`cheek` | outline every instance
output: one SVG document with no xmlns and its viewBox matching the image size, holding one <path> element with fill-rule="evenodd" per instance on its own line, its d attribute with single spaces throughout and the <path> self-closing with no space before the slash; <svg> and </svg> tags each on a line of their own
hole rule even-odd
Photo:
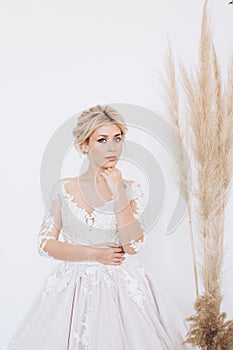
<svg viewBox="0 0 233 350">
<path fill-rule="evenodd" d="M 105 156 L 106 152 L 106 151 L 103 145 L 102 144 L 102 148 L 99 144 L 95 146 L 91 151 L 91 156 L 96 158 L 100 158 Z"/>
<path fill-rule="evenodd" d="M 116 145 L 116 150 L 119 154 L 122 150 L 122 145 L 123 147 L 122 143 L 120 143 Z"/>
</svg>

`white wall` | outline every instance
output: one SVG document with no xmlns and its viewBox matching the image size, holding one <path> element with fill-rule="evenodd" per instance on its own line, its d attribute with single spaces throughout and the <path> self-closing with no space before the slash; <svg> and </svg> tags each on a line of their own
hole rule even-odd
<svg viewBox="0 0 233 350">
<path fill-rule="evenodd" d="M 54 263 L 39 256 L 36 250 L 36 235 L 43 212 L 43 206 L 41 202 L 39 182 L 40 166 L 44 150 L 52 134 L 68 118 L 95 104 L 118 103 L 133 104 L 164 113 L 164 107 L 160 94 L 161 86 L 157 75 L 157 71 L 163 71 L 163 55 L 167 35 L 172 39 L 172 43 L 177 55 L 187 66 L 194 63 L 196 58 L 203 0 L 185 1 L 180 0 L 170 1 L 147 0 L 139 1 L 111 1 L 107 0 L 91 1 L 57 1 L 53 0 L 0 2 L 1 70 L 0 86 L 1 90 L 1 214 L 1 280 L 0 349 L 5 348 L 12 335 Z M 166 180 L 166 199 L 163 214 L 156 228 L 155 234 L 150 236 L 150 244 L 146 246 L 139 257 L 160 281 L 168 292 L 174 299 L 184 314 L 188 316 L 192 310 L 194 294 L 190 244 L 187 232 L 188 225 L 186 217 L 173 236 L 165 236 L 164 232 L 176 199 L 177 193 L 169 173 L 169 157 L 160 145 L 156 145 L 157 155 Z M 232 15 L 233 7 L 223 0 L 211 0 L 217 49 L 224 72 L 232 43 Z M 233 220 L 230 216 L 232 209 L 232 196 L 231 196 L 226 218 L 228 246 L 226 263 L 228 280 L 225 289 L 224 310 L 233 318 L 232 299 L 233 294 L 232 263 L 232 234 Z"/>
</svg>

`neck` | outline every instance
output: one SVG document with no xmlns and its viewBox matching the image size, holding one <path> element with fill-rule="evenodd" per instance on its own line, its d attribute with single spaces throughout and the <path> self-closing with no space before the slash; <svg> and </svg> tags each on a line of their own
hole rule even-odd
<svg viewBox="0 0 233 350">
<path fill-rule="evenodd" d="M 105 179 L 101 176 L 100 175 L 103 171 L 105 169 L 101 168 L 98 168 L 93 165 L 88 164 L 90 165 L 89 166 L 86 172 L 81 175 L 80 178 L 83 180 L 93 183 L 103 182 L 104 180 Z"/>
</svg>

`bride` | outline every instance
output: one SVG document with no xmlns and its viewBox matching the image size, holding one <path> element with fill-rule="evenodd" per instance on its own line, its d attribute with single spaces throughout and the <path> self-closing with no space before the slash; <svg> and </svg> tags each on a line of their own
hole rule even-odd
<svg viewBox="0 0 233 350">
<path fill-rule="evenodd" d="M 110 106 L 97 105 L 82 112 L 73 131 L 75 148 L 88 156 L 89 168 L 79 176 L 72 178 L 59 178 L 54 184 L 51 192 L 49 209 L 44 215 L 38 235 L 38 252 L 44 257 L 61 261 L 53 270 L 42 285 L 37 297 L 32 304 L 28 313 L 8 346 L 7 350 L 85 350 L 175 350 L 187 349 L 191 348 L 183 343 L 187 330 L 185 323 L 175 304 L 166 296 L 149 271 L 137 261 L 136 256 L 147 240 L 143 213 L 145 206 L 144 195 L 140 184 L 131 179 L 123 179 L 120 171 L 116 166 L 121 154 L 123 142 L 127 131 L 127 127 L 122 116 Z M 63 241 L 59 240 L 62 235 Z"/>
</svg>

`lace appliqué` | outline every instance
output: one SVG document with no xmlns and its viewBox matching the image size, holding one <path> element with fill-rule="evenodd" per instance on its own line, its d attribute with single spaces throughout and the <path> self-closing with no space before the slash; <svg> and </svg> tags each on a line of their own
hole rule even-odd
<svg viewBox="0 0 233 350">
<path fill-rule="evenodd" d="M 53 185 L 52 190 L 50 196 L 50 205 L 49 210 L 46 211 L 43 218 L 39 233 L 37 237 L 37 243 L 38 251 L 40 255 L 54 260 L 54 257 L 50 255 L 46 252 L 44 248 L 47 243 L 47 241 L 51 239 L 53 240 L 57 239 L 57 232 L 55 236 L 50 233 L 53 233 L 54 229 L 60 230 L 62 222 L 61 216 L 61 212 L 60 187 L 61 185 L 59 180 Z"/>
<path fill-rule="evenodd" d="M 66 189 L 65 184 L 70 182 L 67 180 L 62 180 L 61 182 L 62 194 L 66 204 L 75 217 L 83 223 L 87 224 L 90 231 L 92 231 L 98 228 L 109 229 L 113 232 L 116 230 L 116 219 L 114 214 L 113 216 L 113 200 L 107 201 L 102 205 L 95 208 L 89 213 L 86 209 L 81 207 L 74 201 L 75 195 L 70 194 Z"/>
<path fill-rule="evenodd" d="M 127 187 L 127 191 L 131 191 L 130 192 L 129 196 L 130 200 L 134 200 L 136 204 L 136 212 L 133 212 L 133 214 L 134 218 L 138 221 L 144 233 L 145 232 L 146 231 L 144 217 L 144 209 L 145 207 L 144 194 L 140 184 L 130 180 L 129 179 L 126 183 Z M 133 238 L 129 243 L 130 247 L 136 252 L 138 253 L 145 244 L 145 234 L 144 234 L 143 241 L 141 239 L 137 241 Z"/>
<path fill-rule="evenodd" d="M 76 345 L 74 349 L 74 350 L 78 350 L 79 349 L 79 345 L 80 343 L 84 346 L 85 350 L 88 350 L 90 342 L 91 330 L 92 326 L 91 317 L 92 313 L 92 309 L 89 308 L 87 312 L 86 314 L 85 312 L 85 319 L 83 323 L 82 321 L 83 328 L 84 328 L 81 334 L 77 333 L 79 332 L 74 332 L 73 337 L 75 339 L 77 347 Z"/>
<path fill-rule="evenodd" d="M 75 274 L 76 283 L 79 285 L 83 294 L 89 296 L 93 294 L 96 286 L 103 280 L 107 288 L 108 287 L 118 287 L 118 276 L 123 279 L 125 285 L 129 296 L 139 307 L 144 307 L 143 302 L 145 298 L 140 290 L 137 280 L 133 273 L 137 271 L 144 276 L 144 270 L 140 271 L 140 265 L 135 261 L 128 261 L 126 266 L 124 264 L 118 266 L 97 264 L 89 265 L 78 265 L 78 272 L 76 275 L 77 269 L 77 264 L 70 262 L 64 262 L 57 266 L 56 270 L 50 274 L 46 281 L 44 291 L 42 296 L 43 298 L 49 295 L 56 295 L 63 291 L 69 284 Z"/>
<path fill-rule="evenodd" d="M 130 247 L 136 251 L 138 253 L 145 244 L 145 242 L 140 239 L 141 240 L 135 241 L 136 240 L 131 240 L 129 246 L 130 244 Z"/>
<path fill-rule="evenodd" d="M 143 271 L 140 271 L 140 267 L 135 260 L 127 263 L 127 266 L 122 265 L 116 266 L 112 266 L 108 265 L 104 266 L 100 265 L 86 266 L 82 266 L 79 276 L 82 276 L 82 284 L 81 288 L 86 295 L 92 295 L 94 291 L 95 286 L 103 279 L 107 287 L 117 287 L 117 283 L 116 274 L 120 276 L 123 280 L 127 290 L 128 295 L 133 301 L 136 304 L 140 307 L 144 307 L 144 301 L 145 297 L 140 290 L 137 280 L 138 279 L 132 275 L 129 271 L 132 267 L 132 273 L 136 268 L 141 275 Z"/>
<path fill-rule="evenodd" d="M 135 218 L 140 224 L 144 232 L 145 230 L 144 213 L 145 203 L 144 198 L 144 194 L 140 184 L 133 181 L 129 181 L 125 183 L 130 187 L 130 200 L 134 200 L 136 204 L 137 210 L 136 208 L 136 212 L 133 212 L 133 215 Z"/>
<path fill-rule="evenodd" d="M 46 244 L 49 239 L 56 239 L 54 236 L 50 235 L 47 234 L 50 232 L 52 232 L 55 226 L 55 219 L 51 214 L 51 212 L 45 214 L 43 220 L 43 227 L 38 235 L 37 239 L 38 251 L 40 255 L 51 259 L 54 259 L 54 257 L 50 256 L 44 249 L 44 248 Z M 45 241 L 42 243 L 43 239 Z"/>
<path fill-rule="evenodd" d="M 42 296 L 42 298 L 44 298 L 49 295 L 55 296 L 62 292 L 67 287 L 70 282 L 72 278 L 74 273 L 72 267 L 66 266 L 65 264 L 61 263 L 47 278 Z"/>
<path fill-rule="evenodd" d="M 116 285 L 111 276 L 113 273 L 113 268 L 112 270 L 109 266 L 104 267 L 104 266 L 99 265 L 97 266 L 90 266 L 84 267 L 80 274 L 81 277 L 82 275 L 82 289 L 85 294 L 90 295 L 92 294 L 94 290 L 94 286 L 101 282 L 99 280 L 103 279 L 108 287 L 114 286 Z"/>
<path fill-rule="evenodd" d="M 142 308 L 143 307 L 145 307 L 144 301 L 146 298 L 142 293 L 140 290 L 137 280 L 134 276 L 130 275 L 128 271 L 126 270 L 122 270 L 123 273 L 122 273 L 121 277 L 124 279 L 128 294 L 135 304 Z M 142 274 L 142 271 L 140 271 L 140 274 Z"/>
</svg>

